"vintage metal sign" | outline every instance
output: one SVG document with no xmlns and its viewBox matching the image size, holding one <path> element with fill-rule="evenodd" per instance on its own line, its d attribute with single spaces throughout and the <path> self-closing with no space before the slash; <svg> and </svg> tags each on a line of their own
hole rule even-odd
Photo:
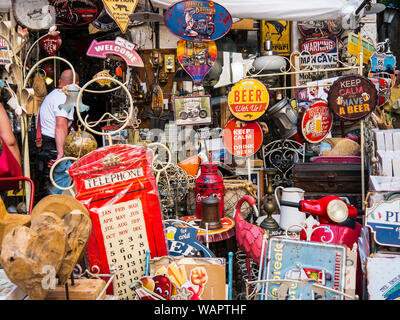
<svg viewBox="0 0 400 320">
<path fill-rule="evenodd" d="M 177 47 L 177 57 L 179 62 L 182 66 L 185 71 L 190 75 L 196 85 L 200 85 L 206 75 L 214 64 L 217 57 L 217 47 L 215 42 L 213 41 L 197 43 L 189 41 L 183 40 L 179 40 Z"/>
<path fill-rule="evenodd" d="M 341 245 L 300 240 L 296 240 L 277 237 L 273 237 L 269 239 L 268 250 L 268 262 L 266 274 L 266 279 L 276 281 L 267 282 L 266 286 L 267 300 L 280 299 L 313 300 L 321 299 L 332 300 L 342 300 L 343 296 L 335 292 L 327 290 L 318 290 L 313 284 L 321 285 L 335 290 L 340 292 L 344 291 L 345 278 L 346 246 Z M 280 281 L 285 279 L 296 280 L 298 281 L 289 283 Z M 281 285 L 288 288 L 284 291 L 280 290 Z"/>
<path fill-rule="evenodd" d="M 230 111 L 237 119 L 245 121 L 253 121 L 261 117 L 267 109 L 269 104 L 269 93 L 264 84 L 257 80 L 253 79 L 245 79 L 236 83 L 231 89 L 228 95 L 228 103 Z"/>
<path fill-rule="evenodd" d="M 185 0 L 176 3 L 169 7 L 165 13 L 165 24 L 172 33 L 183 40 L 198 42 L 217 40 L 229 32 L 232 25 L 232 19 L 228 11 L 223 7 L 217 3 L 212 1 L 204 0 L 195 1 Z"/>
<path fill-rule="evenodd" d="M 387 246 L 400 247 L 400 198 L 396 198 L 396 199 L 388 201 L 381 201 L 376 204 L 371 208 L 366 208 L 366 214 L 365 225 L 370 228 L 376 243 Z"/>
<path fill-rule="evenodd" d="M 207 95 L 203 96 L 175 96 L 173 100 L 173 104 L 175 116 L 176 125 L 195 125 L 210 124 L 212 121 L 211 96 Z"/>
<path fill-rule="evenodd" d="M 337 40 L 327 37 L 325 38 L 315 38 L 303 40 L 300 41 L 300 47 L 301 53 L 300 58 L 300 62 L 303 67 L 311 66 L 315 68 L 326 68 L 337 67 L 338 57 Z"/>
<path fill-rule="evenodd" d="M 56 18 L 59 23 L 72 26 L 82 26 L 88 24 L 96 19 L 100 11 L 99 5 L 97 1 L 86 0 L 84 1 L 64 1 L 54 0 L 50 2 L 54 7 L 56 11 Z"/>
<path fill-rule="evenodd" d="M 381 54 L 374 52 L 370 59 L 371 63 L 371 67 L 368 76 L 371 77 L 375 75 L 381 75 L 385 73 L 390 77 L 392 86 L 396 85 L 395 84 L 396 78 L 395 74 L 396 62 L 396 58 L 395 56 L 391 54 L 381 53 Z"/>
<path fill-rule="evenodd" d="M 332 127 L 333 121 L 333 116 L 326 102 L 321 100 L 319 100 L 312 103 L 309 107 L 304 109 L 299 113 L 298 123 L 300 131 L 298 130 L 302 137 L 302 138 L 311 143 L 317 143 L 323 140 L 329 133 Z"/>
<path fill-rule="evenodd" d="M 47 35 L 39 41 L 39 44 L 41 48 L 45 51 L 48 56 L 54 56 L 55 54 L 59 49 L 61 47 L 62 41 L 61 37 L 59 35 L 55 36 Z"/>
<path fill-rule="evenodd" d="M 166 235 L 168 247 L 168 254 L 171 256 L 191 256 L 196 255 L 200 253 L 204 257 L 216 257 L 209 249 L 196 239 L 197 229 L 194 228 L 182 223 L 177 222 L 165 221 L 164 226 L 166 231 Z"/>
<path fill-rule="evenodd" d="M 235 156 L 240 157 L 247 157 L 251 156 L 257 152 L 261 146 L 263 139 L 263 135 L 262 130 L 260 126 L 257 122 L 246 122 L 240 121 L 236 119 L 231 119 L 227 124 L 224 129 L 223 134 L 223 143 L 226 148 L 229 152 Z"/>
<path fill-rule="evenodd" d="M 325 21 L 321 20 L 319 21 L 298 21 L 297 26 L 301 34 L 305 37 L 316 37 L 333 36 L 338 37 L 343 31 L 341 26 L 341 22 L 337 20 L 327 20 Z"/>
<path fill-rule="evenodd" d="M 135 67 L 144 67 L 144 63 L 138 53 L 134 50 L 136 45 L 118 36 L 114 41 L 108 40 L 98 42 L 94 39 L 90 45 L 88 49 L 86 54 L 89 56 L 105 59 L 106 57 L 114 55 L 121 57 L 125 61 L 128 66 Z"/>
<path fill-rule="evenodd" d="M 290 25 L 290 21 L 280 20 L 274 21 L 266 20 L 261 21 L 261 52 L 265 52 L 264 44 L 266 39 L 270 39 L 272 43 L 272 50 L 280 54 L 286 54 L 290 53 L 291 49 L 290 34 L 291 27 Z"/>
<path fill-rule="evenodd" d="M 122 33 L 126 33 L 130 20 L 129 15 L 134 12 L 138 2 L 138 0 L 102 0 L 105 8 L 107 12 L 114 20 L 120 29 Z"/>
<path fill-rule="evenodd" d="M 374 84 L 368 79 L 362 76 L 356 75 L 342 76 L 334 82 L 330 88 L 328 95 L 328 107 L 340 118 L 346 120 L 358 120 L 364 118 L 372 112 L 376 107 L 378 98 L 377 95 L 377 91 Z"/>
<path fill-rule="evenodd" d="M 371 57 L 375 50 L 373 43 L 369 40 L 361 36 L 354 33 L 349 33 L 348 36 L 348 43 L 347 47 L 348 53 L 349 53 L 357 57 L 357 64 L 359 64 L 360 53 L 362 50 L 363 54 L 363 63 L 367 65 Z"/>
<path fill-rule="evenodd" d="M 12 60 L 11 59 L 11 51 L 6 41 L 2 38 L 0 38 L 0 65 L 4 65 L 11 64 Z"/>
<path fill-rule="evenodd" d="M 11 2 L 14 15 L 18 23 L 32 30 L 38 30 L 47 29 L 54 25 L 56 21 L 56 15 L 55 8 L 51 6 L 48 0 L 15 0 Z M 68 1 L 64 1 L 67 3 Z"/>
</svg>

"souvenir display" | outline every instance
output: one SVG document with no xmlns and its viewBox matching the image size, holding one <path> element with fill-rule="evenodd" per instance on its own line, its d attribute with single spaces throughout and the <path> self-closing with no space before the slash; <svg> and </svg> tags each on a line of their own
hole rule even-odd
<svg viewBox="0 0 400 320">
<path fill-rule="evenodd" d="M 100 300 L 162 300 L 151 310 L 154 315 L 186 318 L 196 314 L 250 315 L 250 300 L 390 300 L 399 298 L 398 261 L 400 220 L 400 73 L 397 61 L 398 8 L 388 1 L 296 0 L 259 0 L 250 2 L 197 0 L 7 0 L 0 3 L 0 135 L 0 300 Z M 241 300 L 240 306 L 209 302 L 213 300 Z M 200 308 L 189 308 L 184 300 L 193 300 Z M 170 300 L 180 300 L 179 306 L 170 306 Z"/>
</svg>

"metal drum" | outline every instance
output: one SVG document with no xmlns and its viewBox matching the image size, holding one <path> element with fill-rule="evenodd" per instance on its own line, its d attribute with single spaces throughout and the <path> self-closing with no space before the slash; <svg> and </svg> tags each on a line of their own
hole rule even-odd
<svg viewBox="0 0 400 320">
<path fill-rule="evenodd" d="M 283 139 L 287 139 L 293 136 L 297 133 L 297 113 L 292 107 L 287 99 L 283 99 L 268 109 L 267 112 L 268 116 L 272 119 L 278 130 L 282 138 Z"/>
</svg>

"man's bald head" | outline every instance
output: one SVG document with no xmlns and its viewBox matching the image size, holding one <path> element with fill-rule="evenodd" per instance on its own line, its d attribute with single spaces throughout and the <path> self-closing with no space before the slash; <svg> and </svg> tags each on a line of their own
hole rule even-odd
<svg viewBox="0 0 400 320">
<path fill-rule="evenodd" d="M 59 87 L 61 88 L 72 83 L 73 83 L 73 71 L 70 69 L 66 69 L 61 73 L 59 81 Z M 79 81 L 79 77 L 78 74 L 75 74 L 76 80 L 77 83 Z"/>
</svg>

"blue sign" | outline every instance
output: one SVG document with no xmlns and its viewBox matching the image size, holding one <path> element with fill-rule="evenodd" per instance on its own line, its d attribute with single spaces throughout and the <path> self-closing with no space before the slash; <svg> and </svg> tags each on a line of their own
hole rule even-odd
<svg viewBox="0 0 400 320">
<path fill-rule="evenodd" d="M 164 224 L 165 228 L 169 255 L 172 256 L 193 256 L 199 253 L 204 257 L 216 257 L 209 249 L 196 239 L 197 230 L 194 228 L 182 223 L 175 221 L 170 221 L 166 220 Z"/>
<path fill-rule="evenodd" d="M 213 41 L 219 39 L 229 32 L 232 25 L 232 20 L 231 16 L 227 10 L 219 4 L 212 1 L 204 0 L 195 1 L 185 0 L 176 3 L 168 8 L 165 14 L 165 23 L 169 30 L 178 37 L 184 40 L 195 42 Z"/>
<path fill-rule="evenodd" d="M 396 57 L 391 54 L 387 54 L 383 53 L 382 54 L 374 52 L 370 59 L 371 61 L 371 67 L 370 72 L 373 73 L 382 72 L 386 72 L 390 74 L 394 74 L 396 63 Z"/>
<path fill-rule="evenodd" d="M 374 237 L 374 241 L 378 244 L 386 246 L 400 247 L 400 198 L 398 198 L 388 201 L 381 201 L 379 202 L 371 208 L 367 208 L 366 213 L 365 225 L 369 227 L 372 232 Z"/>
<path fill-rule="evenodd" d="M 300 240 L 296 240 L 278 237 L 273 237 L 269 239 L 268 248 L 268 262 L 266 274 L 267 284 L 265 289 L 266 295 L 268 300 L 278 299 L 279 295 L 285 295 L 279 298 L 298 300 L 316 300 L 321 299 L 332 300 L 342 300 L 344 296 L 328 289 L 333 289 L 340 292 L 344 292 L 345 276 L 346 250 L 346 246 L 342 245 L 317 242 Z M 316 288 L 315 284 L 329 288 L 322 291 Z M 282 285 L 286 286 L 287 290 L 280 290 Z M 293 282 L 281 281 L 279 280 L 294 280 Z"/>
</svg>

